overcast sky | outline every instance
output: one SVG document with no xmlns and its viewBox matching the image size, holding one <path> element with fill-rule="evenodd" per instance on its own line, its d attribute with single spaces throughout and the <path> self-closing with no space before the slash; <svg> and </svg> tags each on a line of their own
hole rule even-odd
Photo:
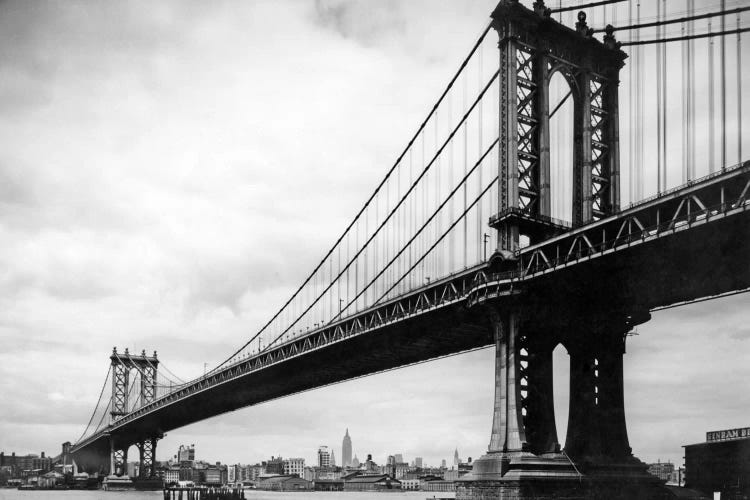
<svg viewBox="0 0 750 500">
<path fill-rule="evenodd" d="M 194 378 L 246 341 L 315 264 L 396 157 L 486 23 L 496 0 L 441 2 L 423 0 L 406 2 L 77 2 L 0 2 L 0 423 L 0 451 L 57 454 L 63 441 L 77 439 L 88 420 L 106 373 L 112 347 L 157 350 L 163 363 L 183 378 Z M 170 458 L 180 444 L 196 443 L 198 458 L 227 463 L 254 463 L 274 455 L 300 456 L 313 463 L 318 445 L 332 445 L 340 462 L 341 440 L 347 427 L 360 460 L 370 452 L 378 463 L 395 452 L 436 465 L 457 447 L 462 458 L 481 456 L 489 443 L 493 398 L 493 351 L 488 349 L 317 390 L 241 410 L 171 432 L 158 445 L 157 458 Z M 682 463 L 682 445 L 702 441 L 706 431 L 749 425 L 750 295 L 740 296 L 659 312 L 629 340 L 625 361 L 627 418 L 633 452 L 644 461 L 669 460 Z M 567 355 L 558 351 L 558 373 Z"/>
</svg>

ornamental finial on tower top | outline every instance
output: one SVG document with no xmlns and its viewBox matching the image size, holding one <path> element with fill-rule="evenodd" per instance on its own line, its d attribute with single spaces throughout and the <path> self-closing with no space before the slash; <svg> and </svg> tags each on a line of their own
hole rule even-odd
<svg viewBox="0 0 750 500">
<path fill-rule="evenodd" d="M 617 43 L 613 34 L 615 29 L 610 23 L 605 28 L 605 36 L 603 37 L 603 41 L 605 46 L 610 49 L 617 49 L 619 44 Z"/>
<path fill-rule="evenodd" d="M 577 18 L 578 18 L 578 22 L 576 24 L 576 31 L 581 35 L 589 38 L 593 36 L 594 31 L 592 28 L 588 28 L 586 21 L 587 14 L 583 11 L 579 11 Z"/>
<path fill-rule="evenodd" d="M 533 4 L 533 9 L 538 15 L 543 16 L 546 9 L 545 6 L 544 0 L 535 0 Z"/>
<path fill-rule="evenodd" d="M 157 352 L 158 351 L 154 350 L 153 355 L 154 358 L 157 358 Z"/>
<path fill-rule="evenodd" d="M 586 13 L 580 10 L 577 16 L 578 21 L 575 26 L 576 26 L 576 31 L 580 34 L 585 36 L 587 32 Z"/>
<path fill-rule="evenodd" d="M 117 352 L 117 348 L 115 347 L 117 346 L 113 347 L 113 354 L 116 354 Z"/>
</svg>

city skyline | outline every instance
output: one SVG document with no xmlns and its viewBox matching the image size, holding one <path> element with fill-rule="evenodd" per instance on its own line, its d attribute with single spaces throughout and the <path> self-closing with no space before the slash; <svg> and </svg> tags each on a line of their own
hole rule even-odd
<svg viewBox="0 0 750 500">
<path fill-rule="evenodd" d="M 0 53 L 5 93 L 0 93 L 0 137 L 7 148 L 0 154 L 0 230 L 6 243 L 0 252 L 0 263 L 7 272 L 0 280 L 0 391 L 5 397 L 0 418 L 0 449 L 56 455 L 62 442 L 79 437 L 97 400 L 112 347 L 157 350 L 164 365 L 185 379 L 200 375 L 252 335 L 296 286 L 339 233 L 400 150 L 484 26 L 496 0 L 457 5 L 449 2 L 261 4 L 220 3 L 213 7 L 165 2 L 148 9 L 122 5 L 4 3 L 0 10 L 0 36 L 8 50 Z M 494 388 L 494 349 L 485 349 L 321 388 L 240 410 L 170 432 L 156 446 L 159 461 L 172 456 L 180 443 L 195 443 L 202 455 L 241 464 L 243 456 L 299 456 L 312 464 L 321 441 L 338 447 L 341 428 L 351 428 L 360 460 L 371 454 L 382 461 L 395 451 L 436 466 L 458 446 L 465 457 L 479 458 L 489 444 Z M 701 442 L 707 430 L 747 426 L 749 366 L 744 362 L 750 341 L 748 295 L 737 296 L 658 312 L 627 341 L 625 372 L 627 424 L 634 455 L 648 463 L 661 458 L 682 464 L 682 445 Z M 558 439 L 565 437 L 564 348 L 555 352 Z"/>
</svg>

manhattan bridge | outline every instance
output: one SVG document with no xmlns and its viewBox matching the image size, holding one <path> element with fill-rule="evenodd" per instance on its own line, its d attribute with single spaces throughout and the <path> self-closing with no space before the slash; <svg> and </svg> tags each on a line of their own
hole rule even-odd
<svg viewBox="0 0 750 500">
<path fill-rule="evenodd" d="M 748 291 L 750 282 L 750 163 L 743 160 L 743 99 L 747 100 L 748 74 L 741 68 L 749 6 L 727 0 L 675 0 L 535 1 L 501 0 L 475 43 L 404 148 L 335 242 L 270 319 L 221 363 L 189 382 L 176 378 L 154 354 L 112 350 L 100 398 L 81 437 L 63 452 L 82 469 L 123 476 L 130 446 L 138 447 L 142 477 L 153 476 L 157 442 L 168 431 L 220 414 L 322 386 L 486 346 L 495 346 L 495 404 L 488 451 L 459 483 L 457 498 L 660 498 L 659 487 L 629 446 L 624 409 L 623 360 L 628 334 L 658 309 Z M 556 429 L 552 389 L 552 352 L 560 344 L 570 353 L 570 397 L 567 429 Z"/>
</svg>

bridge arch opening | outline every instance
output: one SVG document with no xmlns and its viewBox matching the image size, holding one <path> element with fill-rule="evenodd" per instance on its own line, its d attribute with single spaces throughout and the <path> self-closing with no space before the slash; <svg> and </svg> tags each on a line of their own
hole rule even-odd
<svg viewBox="0 0 750 500">
<path fill-rule="evenodd" d="M 549 108 L 550 118 L 549 122 L 550 170 L 550 217 L 570 223 L 573 219 L 573 191 L 574 169 L 574 124 L 575 115 L 574 108 L 575 92 L 569 80 L 564 73 L 565 69 L 557 67 L 549 77 Z"/>
<path fill-rule="evenodd" d="M 126 474 L 131 477 L 137 477 L 139 473 L 140 461 L 140 451 L 138 447 L 134 444 L 128 448 L 128 462 L 126 465 Z M 135 465 L 128 465 L 133 464 Z"/>
<path fill-rule="evenodd" d="M 552 354 L 553 374 L 553 393 L 555 420 L 558 441 L 562 449 L 564 448 L 569 416 L 570 370 L 570 358 L 567 350 L 562 344 L 558 344 L 554 349 Z"/>
</svg>

